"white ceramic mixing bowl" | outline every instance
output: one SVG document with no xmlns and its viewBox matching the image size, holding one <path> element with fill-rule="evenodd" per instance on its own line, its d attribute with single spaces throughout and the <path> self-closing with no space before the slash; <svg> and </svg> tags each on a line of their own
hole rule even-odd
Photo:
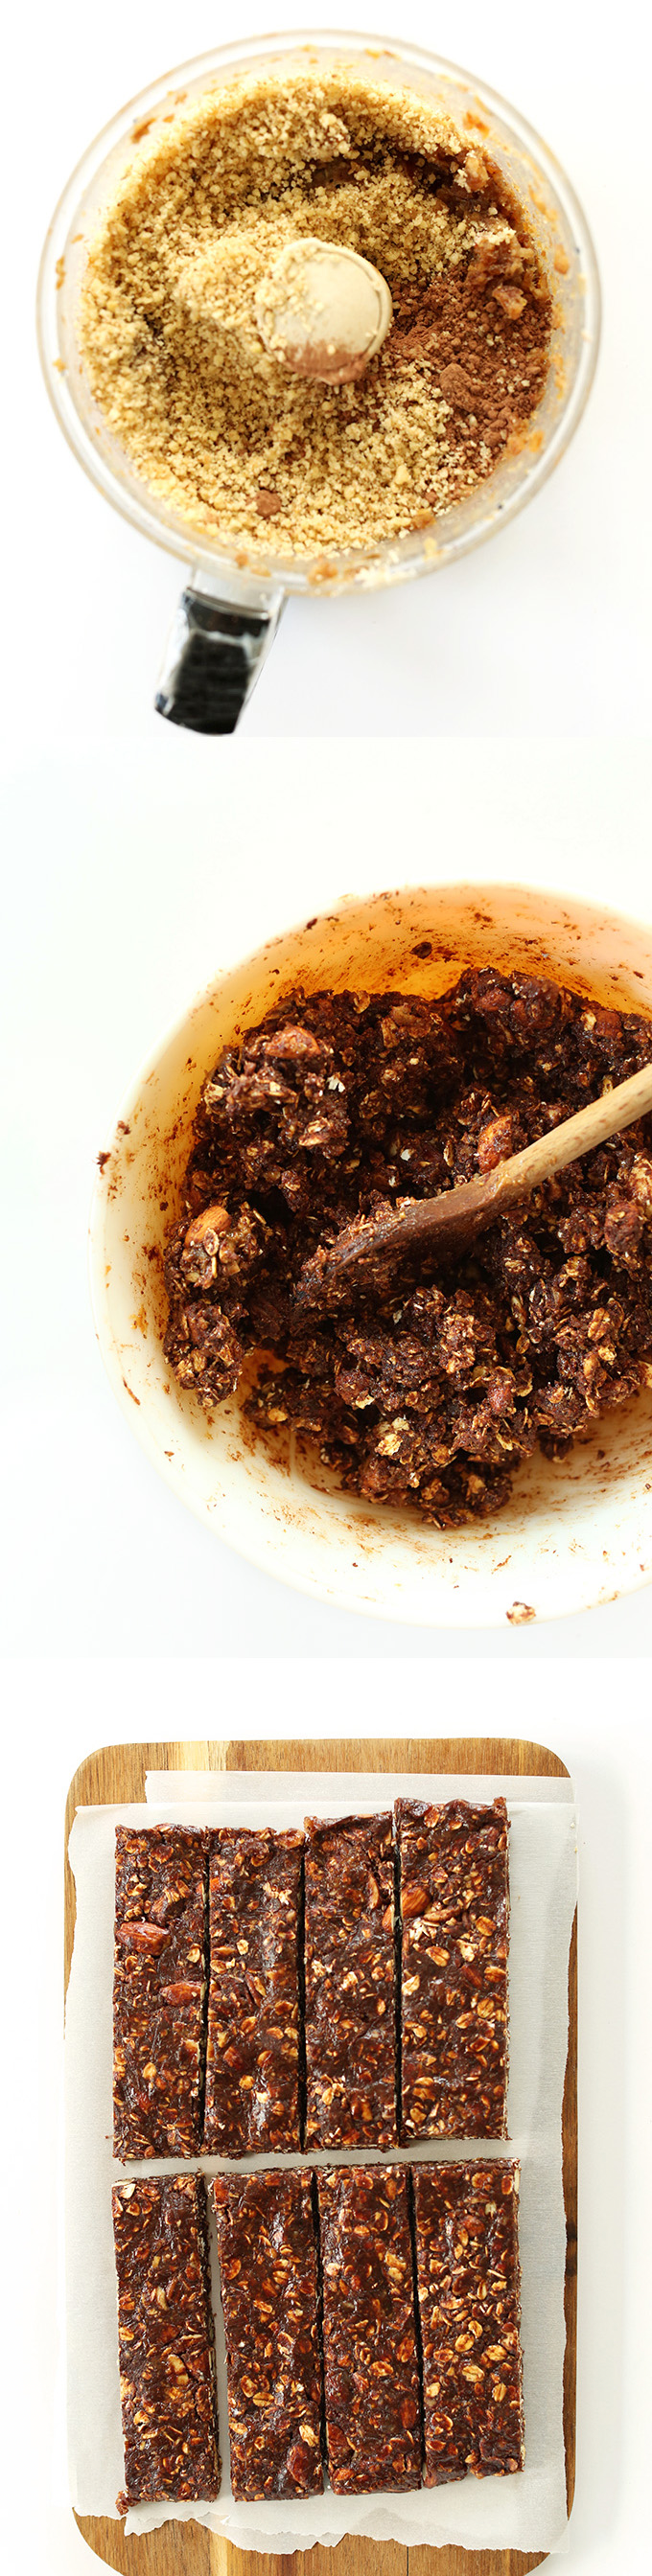
<svg viewBox="0 0 652 2576">
<path fill-rule="evenodd" d="M 652 1391 L 610 1416 L 563 1464 L 536 1455 L 516 1477 L 512 1503 L 483 1524 L 445 1533 L 422 1525 L 415 1512 L 373 1505 L 333 1490 L 325 1476 L 313 1484 L 295 1456 L 274 1462 L 232 1400 L 208 1420 L 192 1397 L 182 1394 L 164 1358 L 163 1248 L 179 1205 L 194 1116 L 205 1077 L 224 1047 L 294 987 L 366 990 L 409 989 L 434 996 L 451 985 L 466 963 L 539 972 L 614 1007 L 652 1012 L 652 929 L 574 899 L 513 885 L 452 885 L 410 888 L 349 902 L 276 938 L 214 982 L 168 1033 L 130 1088 L 111 1136 L 95 1193 L 91 1222 L 91 1278 L 98 1340 L 111 1381 L 131 1428 L 170 1487 L 220 1538 L 253 1563 L 314 1598 L 376 1616 L 441 1628 L 517 1625 L 580 1610 L 639 1588 L 652 1577 Z"/>
</svg>

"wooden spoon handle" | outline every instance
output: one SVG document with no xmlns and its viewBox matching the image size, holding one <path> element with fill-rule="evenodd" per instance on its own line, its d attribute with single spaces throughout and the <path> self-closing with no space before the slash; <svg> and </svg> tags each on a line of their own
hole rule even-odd
<svg viewBox="0 0 652 2576">
<path fill-rule="evenodd" d="M 447 1199 L 452 1217 L 462 1216 L 462 1199 L 466 1200 L 471 1212 L 471 1193 L 477 1193 L 472 1231 L 476 1232 L 479 1218 L 483 1227 L 557 1173 L 652 1110 L 652 1063 L 622 1084 L 617 1086 L 498 1166 L 492 1172 L 450 1193 L 443 1193 L 440 1201 L 427 1202 L 432 1212 L 440 1206 L 445 1221 Z"/>
<path fill-rule="evenodd" d="M 316 1261 L 313 1277 L 298 1289 L 299 1303 L 317 1303 L 327 1286 L 342 1279 L 359 1264 L 427 1248 L 443 1259 L 464 1250 L 507 1209 L 529 1195 L 545 1180 L 652 1110 L 652 1063 L 507 1160 L 452 1190 L 367 1221 L 356 1231 L 347 1230 L 320 1259 L 319 1275 Z"/>
</svg>

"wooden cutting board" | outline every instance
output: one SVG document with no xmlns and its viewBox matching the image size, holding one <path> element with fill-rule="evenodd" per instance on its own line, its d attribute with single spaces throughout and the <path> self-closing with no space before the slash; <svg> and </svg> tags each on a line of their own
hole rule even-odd
<svg viewBox="0 0 652 2576">
<path fill-rule="evenodd" d="M 87 1757 L 74 1776 L 67 1800 L 65 1875 L 65 1985 L 70 1972 L 75 1922 L 75 1889 L 68 1859 L 68 1837 L 77 1806 L 144 1803 L 146 1772 L 261 1770 L 502 1775 L 568 1777 L 564 1764 L 544 1747 L 517 1739 L 364 1739 L 244 1742 L 228 1741 L 131 1744 L 103 1748 Z M 406 2547 L 357 2537 L 342 2540 L 336 2551 L 322 2548 L 276 2557 L 243 2551 L 192 2523 L 169 2523 L 149 2535 L 126 2537 L 123 2524 L 106 2517 L 75 2517 L 84 2539 L 102 2562 L 126 2576 L 520 2576 L 542 2564 L 545 2553 L 514 2550 L 467 2551 L 456 2547 Z M 569 2040 L 563 2111 L 563 2168 L 566 2221 L 564 2424 L 568 2510 L 572 2503 L 575 2482 L 577 2179 L 577 1927 L 574 1923 L 569 1966 Z"/>
</svg>

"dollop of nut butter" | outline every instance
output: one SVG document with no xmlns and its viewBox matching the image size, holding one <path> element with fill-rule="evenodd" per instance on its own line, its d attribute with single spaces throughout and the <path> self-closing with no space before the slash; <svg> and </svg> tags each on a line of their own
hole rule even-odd
<svg viewBox="0 0 652 2576">
<path fill-rule="evenodd" d="M 393 316 L 392 298 L 386 281 L 372 263 L 350 249 L 309 236 L 286 245 L 262 281 L 255 302 L 256 323 L 263 346 L 283 366 L 298 375 L 328 384 L 341 384 L 359 377 L 379 350 L 389 330 Z"/>
</svg>

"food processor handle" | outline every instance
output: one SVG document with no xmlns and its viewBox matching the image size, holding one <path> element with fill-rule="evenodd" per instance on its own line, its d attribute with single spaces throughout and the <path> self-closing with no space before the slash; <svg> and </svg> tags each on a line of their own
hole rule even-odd
<svg viewBox="0 0 652 2576">
<path fill-rule="evenodd" d="M 232 735 L 251 695 L 263 663 L 273 641 L 285 601 L 284 590 L 268 590 L 254 606 L 247 600 L 218 598 L 191 578 L 178 603 L 155 699 L 155 710 L 173 724 L 207 735 Z"/>
</svg>

